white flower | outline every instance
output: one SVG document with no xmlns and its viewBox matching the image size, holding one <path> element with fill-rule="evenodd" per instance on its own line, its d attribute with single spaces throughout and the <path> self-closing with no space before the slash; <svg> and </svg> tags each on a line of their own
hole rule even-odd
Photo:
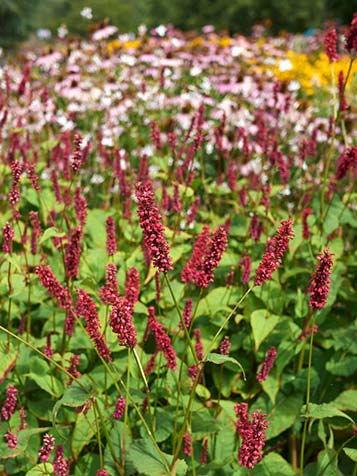
<svg viewBox="0 0 357 476">
<path fill-rule="evenodd" d="M 200 75 L 202 73 L 202 69 L 197 66 L 193 66 L 190 70 L 190 75 L 194 77 Z"/>
<path fill-rule="evenodd" d="M 167 32 L 167 28 L 163 25 L 159 25 L 155 30 L 158 35 L 162 37 L 165 36 L 166 32 Z"/>
<path fill-rule="evenodd" d="M 81 10 L 80 15 L 84 18 L 90 20 L 94 17 L 93 16 L 92 9 L 89 7 L 85 7 Z"/>
<path fill-rule="evenodd" d="M 93 174 L 93 175 L 90 180 L 91 183 L 94 184 L 100 184 L 104 182 L 104 178 L 101 175 L 97 174 Z"/>
<path fill-rule="evenodd" d="M 58 27 L 57 32 L 58 37 L 62 39 L 66 37 L 68 33 L 68 30 L 66 26 L 64 25 L 60 25 L 62 26 Z"/>
<path fill-rule="evenodd" d="M 113 147 L 114 145 L 113 139 L 114 138 L 106 136 L 108 137 L 103 137 L 101 141 L 102 145 L 109 147 Z"/>
<path fill-rule="evenodd" d="M 144 25 L 142 24 L 138 26 L 138 33 L 140 36 L 144 36 L 145 35 L 147 31 L 147 27 Z"/>
<path fill-rule="evenodd" d="M 40 39 L 47 39 L 51 38 L 51 31 L 49 29 L 43 28 L 41 28 L 36 31 L 37 38 L 38 37 Z"/>
<path fill-rule="evenodd" d="M 282 73 L 284 71 L 288 71 L 292 69 L 294 67 L 289 59 L 284 59 L 279 62 L 279 69 Z"/>
</svg>

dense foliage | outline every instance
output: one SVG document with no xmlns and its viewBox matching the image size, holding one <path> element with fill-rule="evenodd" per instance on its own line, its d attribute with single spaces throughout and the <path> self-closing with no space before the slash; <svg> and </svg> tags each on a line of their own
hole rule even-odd
<svg viewBox="0 0 357 476">
<path fill-rule="evenodd" d="M 137 37 L 119 34 L 110 24 L 102 27 L 87 41 L 61 35 L 50 48 L 22 53 L 7 63 L 0 73 L 0 226 L 2 232 L 0 261 L 0 474 L 78 476 L 136 475 L 279 476 L 349 476 L 357 473 L 357 348 L 356 344 L 357 214 L 356 71 L 357 15 L 344 39 L 333 30 L 309 38 L 292 35 L 253 37 L 219 35 L 209 26 L 201 36 L 188 35 L 170 26 L 161 26 L 149 34 L 142 27 Z"/>
</svg>

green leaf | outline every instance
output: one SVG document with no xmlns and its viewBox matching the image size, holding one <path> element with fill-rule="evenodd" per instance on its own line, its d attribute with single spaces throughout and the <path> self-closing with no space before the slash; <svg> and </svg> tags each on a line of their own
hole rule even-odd
<svg viewBox="0 0 357 476">
<path fill-rule="evenodd" d="M 299 288 L 298 287 L 297 292 L 295 307 L 295 314 L 298 318 L 302 318 L 306 316 L 308 311 L 307 299 L 306 298 L 306 293 L 303 293 L 301 289 Z"/>
<path fill-rule="evenodd" d="M 277 453 L 272 452 L 267 454 L 262 460 L 254 469 L 254 476 L 294 476 L 295 473 L 291 465 L 281 456 Z"/>
<path fill-rule="evenodd" d="M 346 447 L 342 449 L 348 457 L 353 461 L 357 463 L 357 449 L 353 448 Z"/>
<path fill-rule="evenodd" d="M 339 355 L 334 355 L 326 364 L 326 370 L 333 375 L 342 376 L 346 377 L 351 375 L 356 372 L 357 368 L 357 356 L 345 356 L 342 360 Z"/>
<path fill-rule="evenodd" d="M 216 353 L 209 353 L 206 358 L 206 362 L 211 362 L 218 365 L 223 364 L 228 362 L 235 365 L 239 367 L 243 374 L 244 378 L 245 379 L 246 379 L 244 370 L 241 364 L 235 359 L 227 355 L 224 355 Z"/>
<path fill-rule="evenodd" d="M 170 436 L 172 435 L 173 423 L 173 416 L 172 412 L 169 412 L 159 408 L 156 411 L 156 417 L 155 438 L 158 443 L 166 440 Z M 147 431 L 143 428 L 144 432 Z"/>
<path fill-rule="evenodd" d="M 61 399 L 57 401 L 53 408 L 53 419 L 56 420 L 58 412 L 61 406 L 66 406 L 75 408 L 79 407 L 83 405 L 88 401 L 91 396 L 89 392 L 84 390 L 74 381 L 71 386 L 66 389 Z"/>
<path fill-rule="evenodd" d="M 96 422 L 94 410 L 93 411 L 93 404 L 88 411 L 79 413 L 77 418 L 72 436 L 71 446 L 73 455 L 75 459 L 77 459 L 82 450 L 91 440 L 96 433 Z"/>
<path fill-rule="evenodd" d="M 206 409 L 201 411 L 193 412 L 192 415 L 192 433 L 203 433 L 212 432 L 221 429 L 222 424 L 213 417 L 210 414 Z"/>
<path fill-rule="evenodd" d="M 39 240 L 39 244 L 41 244 L 53 237 L 64 237 L 66 234 L 63 232 L 58 231 L 55 227 L 49 227 L 51 228 L 47 228 Z"/>
<path fill-rule="evenodd" d="M 26 476 L 47 476 L 47 475 L 51 476 L 53 473 L 53 466 L 51 463 L 47 462 L 48 463 L 41 463 L 37 465 L 31 469 L 26 473 Z"/>
<path fill-rule="evenodd" d="M 333 404 L 329 403 L 325 403 L 319 404 L 310 403 L 308 409 L 307 417 L 312 418 L 318 419 L 327 418 L 339 417 L 350 420 L 354 424 L 354 420 L 350 416 L 336 408 Z M 306 406 L 305 405 L 302 407 L 301 414 L 303 416 L 305 416 L 305 410 Z"/>
<path fill-rule="evenodd" d="M 258 309 L 260 310 L 253 311 L 251 315 L 251 323 L 255 345 L 255 351 L 257 351 L 260 345 L 264 340 L 272 331 L 279 322 L 279 316 L 272 314 L 270 314 L 268 310 L 264 309 Z"/>
<path fill-rule="evenodd" d="M 204 386 L 200 384 L 199 383 L 196 387 L 196 394 L 201 398 L 204 400 L 208 400 L 211 396 L 211 394 L 209 390 Z"/>
<path fill-rule="evenodd" d="M 270 423 L 267 430 L 266 434 L 268 439 L 274 438 L 292 426 L 299 415 L 303 399 L 301 395 L 292 395 L 288 397 L 284 397 L 276 403 L 276 405 L 268 417 Z"/>
<path fill-rule="evenodd" d="M 338 460 L 336 451 L 333 449 L 327 449 L 320 452 L 318 456 L 318 462 L 317 466 L 316 475 L 327 476 L 342 476 L 342 474 L 338 468 Z"/>
<path fill-rule="evenodd" d="M 151 440 L 145 439 L 138 439 L 129 446 L 128 456 L 134 466 L 139 473 L 146 476 L 160 476 L 169 475 L 170 473 L 166 470 L 165 465 L 157 450 Z M 169 467 L 169 462 L 172 457 L 163 453 L 162 456 L 165 460 Z"/>
<path fill-rule="evenodd" d="M 279 379 L 272 373 L 270 373 L 266 380 L 262 382 L 261 383 L 262 387 L 265 392 L 269 397 L 272 403 L 275 404 L 277 393 L 278 395 L 279 389 Z"/>
<path fill-rule="evenodd" d="M 38 386 L 51 395 L 56 398 L 58 398 L 62 395 L 63 391 L 63 384 L 59 379 L 54 376 L 49 374 L 49 367 L 47 363 L 42 359 L 35 356 L 31 359 L 29 368 L 30 370 L 28 375 L 35 381 Z"/>
<path fill-rule="evenodd" d="M 20 256 L 16 255 L 14 255 L 6 254 L 5 257 L 6 261 L 10 263 L 14 268 L 15 270 L 20 272 L 21 274 L 21 268 L 22 270 Z"/>
<path fill-rule="evenodd" d="M 208 293 L 206 297 L 200 300 L 197 311 L 197 315 L 209 314 L 209 315 L 213 316 L 217 311 L 221 310 L 225 310 L 229 311 L 228 306 L 228 300 L 230 296 L 229 290 L 225 287 L 217 287 Z"/>
<path fill-rule="evenodd" d="M 15 365 L 18 353 L 10 341 L 10 343 L 8 347 L 5 341 L 0 343 L 1 358 L 0 359 L 0 385 L 2 384 Z"/>
<path fill-rule="evenodd" d="M 343 392 L 332 402 L 334 406 L 340 410 L 348 410 L 352 411 L 357 412 L 357 390 L 354 390 L 350 389 L 352 390 L 347 390 Z"/>
</svg>

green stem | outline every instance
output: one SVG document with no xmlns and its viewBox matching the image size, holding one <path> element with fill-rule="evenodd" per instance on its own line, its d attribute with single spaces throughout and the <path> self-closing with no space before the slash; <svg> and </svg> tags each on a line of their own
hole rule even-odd
<svg viewBox="0 0 357 476">
<path fill-rule="evenodd" d="M 42 357 L 53 364 L 53 365 L 61 371 L 65 373 L 70 379 L 76 381 L 76 382 L 85 392 L 89 394 L 88 390 L 80 381 L 54 360 L 46 355 L 30 343 L 26 341 L 20 337 L 16 335 L 7 329 L 0 325 L 0 330 L 4 332 L 9 336 L 17 340 L 37 353 Z"/>
<path fill-rule="evenodd" d="M 190 338 L 190 336 L 187 328 L 183 319 L 183 317 L 175 296 L 173 292 L 172 288 L 166 273 L 165 272 L 164 276 L 172 298 L 179 316 L 180 321 L 183 329 L 184 329 L 185 335 L 186 338 L 191 351 L 196 364 L 196 365 L 199 363 L 194 346 Z"/>
<path fill-rule="evenodd" d="M 210 344 L 204 357 L 203 361 L 206 361 L 207 357 L 207 356 L 215 346 L 215 344 L 220 334 L 230 319 L 235 313 L 240 305 L 247 296 L 251 291 L 254 287 L 250 287 L 243 295 L 226 318 L 224 322 L 215 335 Z"/>
<path fill-rule="evenodd" d="M 308 367 L 307 384 L 306 400 L 305 413 L 305 418 L 302 437 L 300 457 L 300 476 L 303 476 L 304 462 L 304 456 L 306 439 L 308 420 L 308 415 L 310 398 L 311 386 L 311 372 L 312 358 L 313 344 L 314 332 L 315 316 L 313 313 L 311 325 L 312 329 L 310 338 L 309 351 Z"/>
<path fill-rule="evenodd" d="M 182 425 L 177 439 L 177 443 L 171 465 L 171 470 L 173 469 L 180 452 L 183 438 L 184 434 L 186 430 L 190 415 L 193 399 L 196 389 L 202 370 L 202 366 L 199 366 L 191 390 L 184 417 L 184 420 Z"/>
<path fill-rule="evenodd" d="M 118 373 L 115 367 L 113 365 L 113 370 L 116 375 L 114 375 L 111 369 L 108 364 L 103 358 L 99 353 L 98 356 L 104 366 L 107 370 L 117 390 L 121 396 L 122 392 L 119 387 L 117 381 L 119 381 L 129 399 L 131 404 L 137 412 L 138 416 L 142 423 L 148 435 L 156 449 L 164 466 L 167 471 L 167 474 L 170 474 L 170 470 L 167 461 L 162 452 L 156 441 L 154 436 L 140 410 L 133 398 L 130 394 L 129 390 L 124 383 L 121 377 Z"/>
<path fill-rule="evenodd" d="M 93 406 L 93 409 L 96 427 L 97 436 L 98 448 L 99 454 L 100 468 L 102 468 L 104 467 L 103 458 L 102 447 L 100 431 L 100 427 L 99 425 L 97 412 L 98 406 L 96 401 Z"/>
<path fill-rule="evenodd" d="M 139 371 L 144 383 L 147 392 L 150 390 L 142 365 L 137 352 L 135 348 L 133 348 L 133 354 L 138 367 Z"/>
<path fill-rule="evenodd" d="M 8 310 L 7 317 L 7 326 L 9 330 L 11 326 L 11 311 L 12 297 L 11 299 L 12 289 L 11 270 L 11 264 L 9 261 L 8 266 L 8 276 L 7 276 L 9 292 Z M 9 349 L 10 342 L 10 338 L 8 334 L 7 339 L 7 346 Z"/>
</svg>

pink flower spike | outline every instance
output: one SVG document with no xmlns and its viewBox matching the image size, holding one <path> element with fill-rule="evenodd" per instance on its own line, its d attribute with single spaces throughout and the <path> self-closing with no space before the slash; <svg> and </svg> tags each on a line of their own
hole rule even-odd
<svg viewBox="0 0 357 476">
<path fill-rule="evenodd" d="M 50 456 L 50 455 L 54 448 L 55 442 L 55 438 L 46 433 L 43 438 L 43 444 L 38 453 L 38 457 L 41 462 L 47 462 Z"/>
<path fill-rule="evenodd" d="M 112 415 L 114 419 L 120 420 L 124 416 L 126 405 L 126 401 L 125 397 L 121 396 L 117 398 L 115 410 Z"/>
<path fill-rule="evenodd" d="M 162 222 L 162 218 L 158 208 L 155 202 L 153 187 L 151 181 L 148 180 L 144 183 L 137 183 L 136 197 L 138 202 L 138 214 L 140 223 L 143 233 L 144 242 L 150 254 L 150 257 L 155 267 L 157 267 L 160 271 L 165 273 L 169 270 L 173 269 L 171 257 L 169 255 L 169 246 L 164 235 L 164 228 Z"/>
<path fill-rule="evenodd" d="M 4 435 L 5 440 L 6 438 L 8 448 L 10 449 L 14 449 L 16 448 L 18 443 L 18 439 L 17 435 L 10 431 Z"/>
<path fill-rule="evenodd" d="M 9 254 L 11 253 L 12 247 L 12 241 L 14 237 L 14 231 L 12 227 L 8 221 L 4 226 L 2 232 L 3 230 L 3 243 L 2 248 L 4 253 Z"/>
<path fill-rule="evenodd" d="M 294 236 L 292 225 L 292 220 L 290 219 L 281 222 L 281 226 L 277 231 L 276 235 L 272 239 L 268 239 L 266 244 L 265 253 L 261 262 L 258 267 L 254 280 L 254 286 L 260 286 L 270 280 L 274 271 L 278 268 L 282 261 L 282 258 L 288 248 L 289 242 Z"/>
<path fill-rule="evenodd" d="M 234 406 L 234 408 L 237 418 L 236 430 L 242 439 L 238 455 L 239 463 L 241 466 L 252 469 L 256 464 L 260 462 L 263 456 L 261 452 L 264 446 L 266 437 L 265 432 L 268 427 L 269 422 L 265 420 L 267 414 L 262 414 L 260 410 L 252 413 L 252 417 L 250 420 L 248 413 L 248 405 L 245 403 L 239 403 Z"/>
<path fill-rule="evenodd" d="M 69 476 L 69 469 L 70 471 L 69 463 L 65 460 L 64 455 L 64 449 L 62 445 L 58 445 L 56 449 L 53 465 L 53 472 L 58 476 Z"/>
<path fill-rule="evenodd" d="M 333 263 L 332 260 L 333 253 L 330 253 L 327 246 L 318 256 L 319 263 L 314 274 L 311 276 L 310 283 L 309 287 L 307 292 L 310 294 L 309 306 L 313 308 L 314 311 L 321 309 L 325 306 L 328 297 L 331 281 L 330 276 Z"/>
<path fill-rule="evenodd" d="M 116 239 L 115 232 L 115 224 L 114 220 L 112 216 L 109 216 L 106 221 L 106 228 L 107 234 L 106 247 L 108 256 L 112 256 L 116 253 L 117 249 Z"/>
<path fill-rule="evenodd" d="M 154 308 L 151 305 L 148 309 L 148 326 L 151 331 L 153 335 L 158 349 L 163 351 L 169 369 L 176 370 L 177 366 L 176 361 L 176 353 L 172 346 L 171 341 L 169 337 L 166 333 L 162 325 L 156 320 Z"/>
<path fill-rule="evenodd" d="M 347 51 L 351 54 L 356 54 L 357 52 L 357 13 L 354 13 L 353 19 L 349 30 L 345 35 L 345 47 Z"/>
<path fill-rule="evenodd" d="M 17 397 L 18 391 L 14 385 L 10 385 L 7 387 L 6 394 L 6 398 L 2 408 L 1 413 L 2 416 L 5 421 L 8 421 L 13 414 L 14 413 L 17 401 Z"/>
<path fill-rule="evenodd" d="M 338 58 L 337 51 L 336 46 L 337 48 L 337 37 L 336 30 L 337 29 L 333 28 L 325 32 L 324 39 L 324 44 L 325 52 L 329 59 L 330 63 L 331 63 L 335 62 Z"/>
<path fill-rule="evenodd" d="M 277 353 L 275 347 L 271 347 L 268 351 L 265 359 L 259 372 L 256 377 L 259 382 L 262 382 L 266 380 L 271 369 L 274 363 Z"/>
</svg>

